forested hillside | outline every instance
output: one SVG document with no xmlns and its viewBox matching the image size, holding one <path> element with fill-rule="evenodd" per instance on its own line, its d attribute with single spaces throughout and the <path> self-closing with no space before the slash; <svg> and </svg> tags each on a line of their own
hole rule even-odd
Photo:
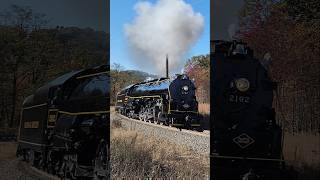
<svg viewBox="0 0 320 180">
<path fill-rule="evenodd" d="M 110 96 L 111 104 L 114 105 L 115 103 L 116 98 L 116 94 L 122 89 L 132 84 L 144 81 L 148 78 L 157 78 L 157 76 L 140 71 L 134 70 L 125 70 L 123 66 L 119 64 L 116 63 L 112 65 L 111 66 L 110 72 L 111 76 L 111 91 Z"/>
<path fill-rule="evenodd" d="M 0 127 L 9 127 L 13 128 L 17 126 L 19 121 L 19 114 L 23 99 L 45 83 L 69 71 L 96 65 L 107 64 L 109 55 L 107 50 L 109 49 L 107 40 L 110 36 L 103 32 L 99 32 L 89 28 L 82 29 L 75 27 L 64 27 L 58 26 L 53 28 L 48 26 L 48 21 L 45 15 L 34 11 L 30 8 L 13 5 L 10 9 L 4 12 L 0 12 Z"/>
<path fill-rule="evenodd" d="M 241 39 L 248 43 L 250 47 L 254 49 L 255 57 L 262 59 L 267 52 L 271 57 L 270 68 L 270 73 L 274 81 L 278 83 L 275 105 L 278 114 L 277 118 L 283 126 L 287 132 L 294 134 L 299 133 L 311 133 L 315 134 L 320 132 L 320 94 L 319 92 L 320 72 L 320 3 L 316 0 L 283 0 L 279 1 L 269 0 L 246 0 L 245 5 L 239 15 L 240 20 L 239 29 L 234 38 Z"/>
</svg>

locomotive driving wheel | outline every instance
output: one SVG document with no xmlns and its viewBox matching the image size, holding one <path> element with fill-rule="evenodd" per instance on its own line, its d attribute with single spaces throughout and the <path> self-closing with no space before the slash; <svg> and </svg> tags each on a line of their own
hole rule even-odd
<svg viewBox="0 0 320 180">
<path fill-rule="evenodd" d="M 153 123 L 155 124 L 159 124 L 158 113 L 157 114 L 154 110 L 154 112 L 153 115 L 154 113 L 153 118 Z"/>
<path fill-rule="evenodd" d="M 108 177 L 109 172 L 108 155 L 108 146 L 104 140 L 101 140 L 101 141 L 99 145 L 97 150 L 97 154 L 95 159 L 94 174 L 94 180 L 106 180 Z"/>
<path fill-rule="evenodd" d="M 58 176 L 59 176 L 61 180 L 65 180 L 68 179 L 73 180 L 77 179 L 75 172 L 75 171 L 77 164 L 77 158 L 75 154 L 65 154 L 67 155 L 63 155 L 62 160 L 60 163 L 59 167 L 56 171 Z"/>
<path fill-rule="evenodd" d="M 156 118 L 156 120 L 157 124 L 161 124 L 161 120 L 160 119 L 162 115 L 161 116 L 161 112 L 158 112 Z"/>
<path fill-rule="evenodd" d="M 156 124 L 160 124 L 161 111 L 160 113 L 159 108 L 159 106 L 158 108 L 157 106 L 153 108 L 153 118 L 152 116 L 153 120 L 153 123 Z"/>
<path fill-rule="evenodd" d="M 138 117 L 140 121 L 144 121 L 144 108 L 141 108 L 139 112 Z"/>
<path fill-rule="evenodd" d="M 169 126 L 172 127 L 173 127 L 174 122 L 174 118 L 169 118 Z"/>
<path fill-rule="evenodd" d="M 24 154 L 24 156 L 23 157 L 26 162 L 32 166 L 34 165 L 35 157 L 34 151 L 30 150 L 27 150 Z"/>
</svg>

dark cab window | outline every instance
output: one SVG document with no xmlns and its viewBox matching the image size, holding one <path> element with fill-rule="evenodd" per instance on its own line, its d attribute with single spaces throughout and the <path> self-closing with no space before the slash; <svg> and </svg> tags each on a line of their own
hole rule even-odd
<svg viewBox="0 0 320 180">
<path fill-rule="evenodd" d="M 75 89 L 71 95 L 70 99 L 81 98 L 91 96 L 107 96 L 107 92 L 109 87 L 109 84 L 107 75 L 98 75 L 100 76 L 96 76 L 89 78 L 84 79 L 80 80 L 82 81 Z"/>
</svg>

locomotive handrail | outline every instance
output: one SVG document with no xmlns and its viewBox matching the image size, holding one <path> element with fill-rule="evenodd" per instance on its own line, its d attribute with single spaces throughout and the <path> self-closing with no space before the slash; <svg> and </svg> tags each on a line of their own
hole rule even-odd
<svg viewBox="0 0 320 180">
<path fill-rule="evenodd" d="M 258 160 L 273 161 L 284 162 L 284 160 L 282 159 L 278 159 L 262 158 L 255 158 L 245 157 L 229 156 L 212 155 L 211 155 L 210 155 L 211 157 L 216 158 L 230 159 L 234 159 L 249 160 Z"/>
<path fill-rule="evenodd" d="M 108 74 L 107 70 L 106 72 L 102 72 L 98 73 L 90 74 L 77 77 L 76 79 L 79 79 L 89 77 L 98 75 L 103 74 Z"/>
<path fill-rule="evenodd" d="M 168 106 L 168 114 L 171 114 L 171 104 L 169 101 Z M 170 91 L 169 87 L 170 89 L 170 85 L 168 88 L 168 92 L 169 100 L 171 100 L 171 95 Z"/>
<path fill-rule="evenodd" d="M 29 144 L 37 146 L 49 146 L 45 144 L 35 143 L 29 141 L 19 140 L 18 140 L 18 142 Z"/>
<path fill-rule="evenodd" d="M 39 107 L 47 105 L 47 103 L 42 103 L 44 104 L 40 104 L 27 107 L 23 108 L 23 110 L 30 109 L 32 108 Z"/>
<path fill-rule="evenodd" d="M 157 85 L 158 83 L 169 79 L 170 81 L 170 78 L 160 78 L 156 81 Z"/>
<path fill-rule="evenodd" d="M 87 112 L 77 112 L 73 113 L 73 112 L 62 111 L 58 111 L 58 113 L 72 115 L 77 115 L 92 114 L 99 114 L 106 113 L 110 113 L 110 111 L 101 111 Z"/>
<path fill-rule="evenodd" d="M 154 97 L 161 98 L 161 96 L 157 95 L 153 96 L 126 96 L 133 99 L 138 98 L 147 98 Z"/>
<path fill-rule="evenodd" d="M 184 126 L 184 124 L 174 123 L 176 124 L 172 124 L 172 126 Z M 190 124 L 193 126 L 202 126 L 199 124 Z"/>
<path fill-rule="evenodd" d="M 169 111 L 176 112 L 187 113 L 185 112 L 194 113 L 198 114 L 198 112 L 194 111 L 186 111 L 174 110 L 170 110 Z"/>
<path fill-rule="evenodd" d="M 143 84 L 148 85 L 146 84 L 151 84 L 156 82 L 157 83 L 167 80 L 170 80 L 170 78 L 158 78 L 160 79 L 155 79 L 148 81 L 137 83 L 132 85 L 135 86 L 142 85 Z"/>
</svg>

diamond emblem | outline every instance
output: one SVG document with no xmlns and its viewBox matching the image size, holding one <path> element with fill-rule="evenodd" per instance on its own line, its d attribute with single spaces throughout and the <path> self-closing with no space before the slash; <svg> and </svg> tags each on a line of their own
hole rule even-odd
<svg viewBox="0 0 320 180">
<path fill-rule="evenodd" d="M 234 138 L 233 140 L 239 147 L 243 149 L 247 147 L 255 142 L 253 138 L 252 138 L 248 135 L 244 133 L 242 133 L 242 134 Z"/>
</svg>

